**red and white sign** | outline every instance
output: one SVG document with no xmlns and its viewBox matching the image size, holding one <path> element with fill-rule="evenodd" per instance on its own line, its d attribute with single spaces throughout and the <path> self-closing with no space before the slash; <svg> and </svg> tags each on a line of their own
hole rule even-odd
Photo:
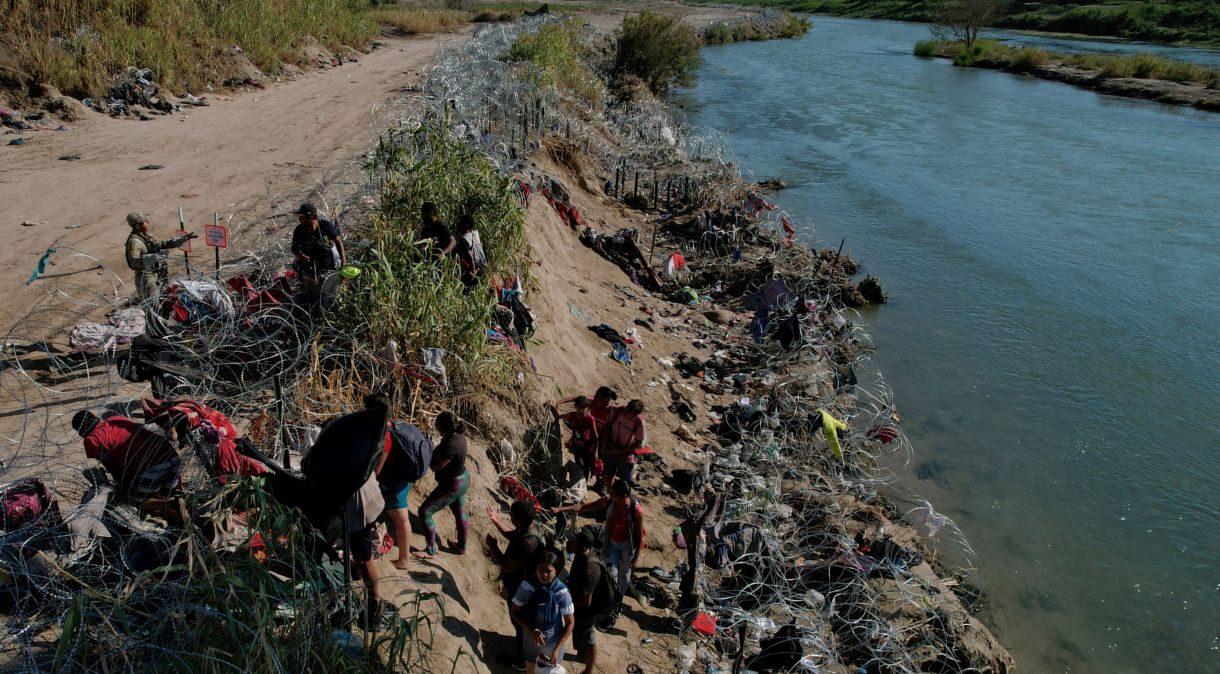
<svg viewBox="0 0 1220 674">
<path fill-rule="evenodd" d="M 190 239 L 186 239 L 183 243 L 178 246 L 179 250 L 185 253 L 189 253 L 192 252 L 192 244 Z M 174 233 L 176 238 L 181 238 L 187 236 L 188 232 L 184 230 L 178 230 Z"/>
<path fill-rule="evenodd" d="M 227 227 L 220 225 L 205 225 L 205 241 L 207 246 L 219 248 L 227 248 Z"/>
</svg>

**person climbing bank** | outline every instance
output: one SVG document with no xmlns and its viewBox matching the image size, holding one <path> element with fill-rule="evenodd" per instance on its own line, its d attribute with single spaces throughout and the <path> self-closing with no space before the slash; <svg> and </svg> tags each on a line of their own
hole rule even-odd
<svg viewBox="0 0 1220 674">
<path fill-rule="evenodd" d="M 433 453 L 430 467 L 438 484 L 420 506 L 419 517 L 423 525 L 426 542 L 425 550 L 414 553 L 417 558 L 430 559 L 437 554 L 437 535 L 434 517 L 441 509 L 449 508 L 454 515 L 457 539 L 449 542 L 459 556 L 465 552 L 469 527 L 465 504 L 465 497 L 470 485 L 470 475 L 466 467 L 468 450 L 463 423 L 450 412 L 443 412 L 436 417 L 435 427 L 442 436 Z"/>
<path fill-rule="evenodd" d="M 514 623 L 522 628 L 526 635 L 525 642 L 526 667 L 528 674 L 533 674 L 539 664 L 549 667 L 562 664 L 564 656 L 564 646 L 574 630 L 575 607 L 568 588 L 557 577 L 562 568 L 562 556 L 553 551 L 547 551 L 540 554 L 534 566 L 534 573 L 532 577 L 521 583 L 512 601 Z"/>
</svg>

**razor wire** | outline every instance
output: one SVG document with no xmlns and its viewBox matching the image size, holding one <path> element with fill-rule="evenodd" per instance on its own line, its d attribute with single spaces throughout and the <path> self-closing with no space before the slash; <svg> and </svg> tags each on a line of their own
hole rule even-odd
<svg viewBox="0 0 1220 674">
<path fill-rule="evenodd" d="M 287 243 L 296 218 L 283 219 L 299 202 L 310 201 L 343 226 L 366 221 L 377 206 L 378 188 L 360 157 L 320 171 L 315 167 L 280 165 L 268 177 L 265 194 L 230 207 L 222 222 L 229 230 L 229 247 L 217 269 L 206 256 L 197 255 L 186 268 L 175 253 L 168 287 L 178 290 L 185 316 L 166 315 L 164 306 L 131 304 L 129 272 L 110 269 L 88 253 L 60 244 L 51 260 L 59 271 L 36 280 L 42 293 L 6 331 L 0 356 L 0 381 L 3 454 L 0 475 L 9 486 L 28 476 L 42 479 L 66 523 L 97 520 L 111 535 L 83 541 L 63 527 L 3 533 L 3 566 L 10 614 L 0 638 L 0 656 L 16 670 L 39 671 L 62 667 L 61 652 L 85 672 L 83 644 L 112 643 L 127 655 L 103 654 L 112 665 L 117 657 L 133 670 L 152 657 L 175 663 L 182 657 L 163 645 L 174 642 L 151 625 L 181 623 L 182 615 L 220 615 L 199 601 L 200 584 L 172 572 L 146 583 L 149 559 L 162 559 L 165 550 L 204 545 L 197 531 L 147 523 L 133 507 L 104 501 L 96 512 L 90 509 L 96 494 L 107 500 L 113 489 L 100 469 L 82 470 L 81 440 L 68 422 L 75 410 L 105 405 L 105 411 L 133 417 L 142 396 L 202 401 L 235 421 L 252 419 L 248 433 L 267 435 L 259 448 L 290 465 L 300 457 L 298 443 L 311 428 L 334 414 L 351 411 L 299 384 L 312 373 L 359 370 L 368 389 L 388 388 L 414 368 L 410 363 L 395 365 L 349 339 L 367 326 L 337 324 L 294 303 L 249 303 L 219 279 L 247 278 L 255 288 L 268 288 L 292 259 Z M 81 347 L 66 337 L 81 324 L 106 327 L 108 318 L 133 310 L 143 318 L 144 333 L 165 341 L 176 355 L 175 369 L 152 389 L 119 376 L 130 348 L 122 338 Z M 217 486 L 206 465 L 207 441 L 192 436 L 188 443 L 197 450 L 183 452 L 182 482 L 185 511 L 225 515 L 231 510 L 217 502 Z M 281 631 L 299 635 L 301 653 L 368 646 L 306 628 L 318 614 L 272 616 Z M 373 112 L 377 130 L 392 122 L 411 101 L 404 100 Z M 47 634 L 67 629 L 66 620 L 78 620 L 74 641 L 47 649 Z M 91 262 L 106 281 L 89 285 L 72 280 L 80 267 Z M 399 656 L 414 670 L 426 671 L 429 656 L 423 648 Z M 114 597 L 110 611 L 82 603 L 82 588 L 88 597 Z M 432 390 L 434 404 L 454 403 L 452 391 L 438 386 Z M 337 585 L 332 585 L 325 603 L 335 609 L 345 604 Z M 280 185 L 298 183 L 301 173 L 316 177 L 307 188 L 284 190 Z M 355 235 L 349 242 L 350 254 L 358 257 L 366 245 Z M 281 659 L 269 666 L 284 672 L 297 670 Z M 215 667 L 233 666 L 224 654 L 216 654 Z M 140 629 L 124 633 L 135 615 Z M 281 410 L 276 416 L 276 391 L 282 391 Z M 393 648 L 419 643 L 415 635 Z"/>
<path fill-rule="evenodd" d="M 863 508 L 880 501 L 880 490 L 895 478 L 887 466 L 910 461 L 914 451 L 902 430 L 889 445 L 866 439 L 866 430 L 894 422 L 894 395 L 871 361 L 872 343 L 853 311 L 839 303 L 826 279 L 809 278 L 810 257 L 791 253 L 765 232 L 777 230 L 784 213 L 762 212 L 731 234 L 735 247 L 747 241 L 767 248 L 777 260 L 774 271 L 792 284 L 793 293 L 818 303 L 826 320 L 789 351 L 753 343 L 722 349 L 731 370 L 760 373 L 770 381 L 756 407 L 766 420 L 764 426 L 741 434 L 736 442 L 709 442 L 708 477 L 713 464 L 723 492 L 743 494 L 731 503 L 737 517 L 757 526 L 782 549 L 781 554 L 744 556 L 737 563 L 763 572 L 765 576 L 736 589 L 724 584 L 705 584 L 703 596 L 731 625 L 776 625 L 767 615 L 776 613 L 803 626 L 807 650 L 818 663 L 853 663 L 868 672 L 917 672 L 934 662 L 944 671 L 975 671 L 948 628 L 935 633 L 918 629 L 934 618 L 927 582 L 902 565 L 890 563 L 887 584 L 864 573 L 852 574 L 826 592 L 810 591 L 793 576 L 802 570 L 776 565 L 782 559 L 862 558 L 847 531 L 848 516 L 815 500 L 848 497 Z M 425 91 L 430 117 L 452 119 L 455 134 L 485 149 L 506 172 L 524 170 L 524 160 L 547 139 L 571 143 L 606 175 L 615 174 L 613 194 L 621 198 L 629 175 L 635 197 L 641 176 L 654 189 L 653 206 L 661 206 L 656 190 L 663 174 L 680 174 L 697 182 L 694 199 L 684 195 L 686 208 L 731 209 L 750 193 L 749 185 L 714 137 L 694 131 L 673 108 L 655 100 L 594 109 L 554 88 L 533 86 L 538 76 L 530 64 L 507 64 L 501 59 L 516 37 L 558 19 L 543 18 L 485 29 L 467 43 L 449 50 L 429 70 Z M 851 428 L 843 441 L 844 460 L 834 460 L 821 442 L 800 431 L 800 414 L 824 406 Z M 831 379 L 827 364 L 862 372 L 861 380 L 850 387 L 815 386 L 810 381 Z M 730 276 L 728 257 L 699 250 L 688 263 L 696 274 L 702 265 L 720 268 L 712 275 Z M 967 560 L 974 556 L 959 528 L 945 519 L 954 552 Z M 802 489 L 794 495 L 781 487 L 782 477 L 803 479 Z M 918 620 L 892 620 L 893 606 L 905 606 Z M 584 33 L 586 49 L 597 53 L 596 37 Z M 821 538 L 810 544 L 802 532 L 820 532 Z M 917 635 L 922 640 L 919 650 L 908 647 Z"/>
<path fill-rule="evenodd" d="M 848 533 L 857 509 L 871 510 L 893 475 L 884 466 L 909 461 L 913 451 L 902 429 L 888 446 L 866 438 L 866 430 L 892 421 L 894 396 L 871 361 L 871 342 L 853 311 L 838 304 L 824 281 L 806 276 L 810 260 L 757 234 L 776 227 L 778 214 L 765 213 L 733 235 L 735 241 L 771 246 L 777 274 L 790 281 L 794 292 L 819 304 L 823 320 L 804 334 L 795 350 L 735 341 L 720 349 L 726 370 L 749 373 L 763 383 L 749 386 L 759 424 L 708 444 L 704 452 L 708 474 L 720 491 L 735 494 L 726 507 L 732 519 L 754 524 L 775 547 L 739 556 L 734 564 L 757 570 L 754 578 L 740 584 L 735 574 L 702 583 L 702 596 L 733 630 L 752 625 L 752 640 L 787 620 L 799 626 L 810 663 L 852 663 L 871 672 L 915 672 L 934 660 L 946 671 L 973 671 L 948 629 L 920 630 L 926 621 L 947 619 L 926 605 L 926 580 L 892 563 L 881 577 L 849 572 L 833 583 L 810 583 L 803 568 L 782 560 L 806 560 L 813 566 L 835 557 L 859 561 L 858 545 Z M 717 138 L 697 132 L 673 108 L 652 100 L 595 110 L 549 87 L 540 88 L 532 65 L 503 63 L 502 56 L 516 37 L 557 19 L 540 18 L 487 26 L 462 45 L 443 50 L 428 71 L 423 97 L 380 112 L 404 130 L 430 123 L 446 123 L 454 135 L 476 145 L 505 173 L 519 172 L 545 139 L 570 142 L 606 172 L 656 188 L 664 175 L 680 175 L 696 183 L 686 208 L 733 208 L 750 190 Z M 299 390 L 302 397 L 285 399 L 288 435 L 302 432 L 335 404 L 293 384 L 304 373 L 359 371 L 372 390 L 390 385 L 397 376 L 383 355 L 363 347 L 343 348 L 364 326 L 336 326 L 280 305 L 246 311 L 216 311 L 184 323 L 152 318 L 149 330 L 179 343 L 183 368 L 205 376 L 173 378 L 167 394 L 204 401 L 236 419 L 266 413 L 274 388 Z M 125 305 L 123 275 L 108 271 L 109 293 L 57 279 L 6 335 L 0 387 L 20 412 L 20 424 L 3 437 L 9 446 L 2 471 L 7 480 L 35 473 L 54 476 L 50 487 L 67 502 L 97 487 L 79 468 L 79 442 L 61 411 L 64 397 L 82 402 L 137 397 L 142 391 L 116 375 L 117 349 L 84 355 L 47 340 L 46 331 L 120 311 Z M 310 190 L 278 193 L 269 177 L 266 196 L 238 205 L 226 218 L 234 248 L 218 272 L 201 269 L 178 277 L 199 282 L 218 276 L 244 275 L 257 285 L 274 278 L 290 257 L 278 215 L 308 197 L 321 203 L 323 212 L 357 221 L 377 207 L 377 183 L 366 179 L 361 160 L 333 167 Z M 19 627 L 11 623 L 0 647 L 36 660 L 36 636 L 68 611 L 74 594 L 60 580 L 30 571 L 42 583 L 19 604 L 16 614 L 36 618 Z M 840 462 L 801 424 L 805 414 L 823 406 L 849 425 Z M 691 259 L 693 271 L 723 278 L 740 273 L 743 263 L 705 250 Z M 89 569 L 99 585 L 117 582 L 126 561 L 97 558 L 72 568 Z M 181 607 L 191 588 L 167 584 L 145 599 L 169 607 Z M 830 385 L 832 365 L 855 368 L 862 376 L 850 390 Z M 188 487 L 206 495 L 204 471 L 197 464 L 186 471 Z M 949 520 L 945 526 L 966 557 L 972 556 L 959 529 Z M 138 517 L 113 525 L 138 530 Z M 155 651 L 156 637 L 149 633 L 141 646 Z M 699 647 L 693 658 L 721 659 Z M 894 621 L 894 607 L 915 617 Z M 313 348 L 322 337 L 332 346 L 321 352 Z M 591 50 L 595 36 L 584 34 Z"/>
</svg>

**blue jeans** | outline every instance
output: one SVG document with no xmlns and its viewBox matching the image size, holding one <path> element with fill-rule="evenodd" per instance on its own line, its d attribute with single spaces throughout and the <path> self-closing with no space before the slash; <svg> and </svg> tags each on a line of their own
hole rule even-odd
<svg viewBox="0 0 1220 674">
<path fill-rule="evenodd" d="M 621 593 L 625 595 L 630 585 L 631 564 L 634 558 L 631 542 L 617 543 L 609 542 L 607 566 L 616 568 L 617 581 Z"/>
</svg>

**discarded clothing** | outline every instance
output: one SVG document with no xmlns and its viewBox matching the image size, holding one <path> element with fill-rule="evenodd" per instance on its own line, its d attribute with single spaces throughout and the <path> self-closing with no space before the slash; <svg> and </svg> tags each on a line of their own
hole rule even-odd
<svg viewBox="0 0 1220 674">
<path fill-rule="evenodd" d="M 131 343 L 135 337 L 144 334 L 146 326 L 144 313 L 140 309 L 132 307 L 118 311 L 110 317 L 108 324 L 84 323 L 74 326 L 69 336 L 70 343 L 75 350 L 88 353 L 97 353 L 114 349 L 116 345 Z"/>
<path fill-rule="evenodd" d="M 446 354 L 445 349 L 435 348 L 421 348 L 421 353 L 424 361 L 423 366 L 426 371 L 436 376 L 443 387 L 448 387 L 447 376 L 447 370 L 444 364 L 443 359 Z"/>
<path fill-rule="evenodd" d="M 46 268 L 50 262 L 50 257 L 58 250 L 53 247 L 48 249 L 40 258 L 36 265 L 36 268 L 27 282 L 26 285 L 30 285 L 43 274 L 45 273 Z"/>
<path fill-rule="evenodd" d="M 826 437 L 828 445 L 835 457 L 842 460 L 844 456 L 838 433 L 841 430 L 846 430 L 848 425 L 832 416 L 829 412 L 820 407 L 817 411 L 821 419 L 821 427 Z"/>
</svg>

